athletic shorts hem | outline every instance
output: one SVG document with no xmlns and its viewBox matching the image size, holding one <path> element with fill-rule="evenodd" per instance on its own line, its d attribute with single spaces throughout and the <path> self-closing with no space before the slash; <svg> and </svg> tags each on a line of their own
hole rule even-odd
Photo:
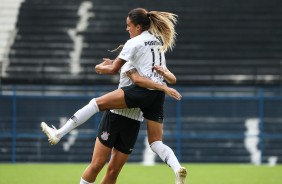
<svg viewBox="0 0 282 184">
<path fill-rule="evenodd" d="M 104 143 L 103 140 L 98 136 L 96 137 L 99 139 L 100 143 L 101 143 L 106 147 L 110 149 L 114 148 L 118 151 L 125 154 L 129 155 L 133 152 L 132 151 L 128 151 L 122 150 L 118 148 L 117 148 L 114 146 L 110 146 L 106 144 L 105 145 L 105 141 Z"/>
</svg>

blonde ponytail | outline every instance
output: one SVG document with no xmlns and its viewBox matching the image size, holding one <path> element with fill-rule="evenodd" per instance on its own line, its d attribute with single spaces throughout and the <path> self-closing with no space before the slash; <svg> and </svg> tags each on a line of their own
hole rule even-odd
<svg viewBox="0 0 282 184">
<path fill-rule="evenodd" d="M 151 21 L 149 31 L 156 36 L 161 38 L 161 40 L 163 43 L 163 50 L 165 51 L 174 49 L 176 37 L 177 34 L 175 30 L 175 25 L 177 22 L 177 15 L 172 13 L 166 12 L 165 12 L 152 11 L 147 13 L 149 18 Z"/>
</svg>

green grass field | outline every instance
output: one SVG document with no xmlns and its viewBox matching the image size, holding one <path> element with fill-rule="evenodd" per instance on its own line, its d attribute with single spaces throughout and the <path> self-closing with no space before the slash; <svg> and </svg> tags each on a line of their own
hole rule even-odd
<svg viewBox="0 0 282 184">
<path fill-rule="evenodd" d="M 241 164 L 185 164 L 184 166 L 188 169 L 187 184 L 282 184 L 282 165 L 272 167 L 266 166 L 257 166 Z M 0 184 L 78 184 L 82 173 L 88 164 L 0 164 Z M 126 164 L 121 173 L 116 184 L 174 184 L 174 176 L 170 168 L 163 164 L 152 166 L 144 166 L 137 164 Z M 98 177 L 96 183 L 100 183 L 102 177 L 105 171 L 105 168 Z"/>
</svg>

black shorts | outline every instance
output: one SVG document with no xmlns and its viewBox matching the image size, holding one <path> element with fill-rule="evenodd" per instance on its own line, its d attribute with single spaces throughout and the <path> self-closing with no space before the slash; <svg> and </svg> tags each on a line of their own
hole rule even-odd
<svg viewBox="0 0 282 184">
<path fill-rule="evenodd" d="M 123 89 L 125 97 L 125 101 L 127 105 L 128 109 L 129 108 L 139 107 L 143 113 L 144 118 L 155 121 L 161 123 L 163 122 L 163 114 L 164 110 L 163 105 L 164 107 L 165 94 L 163 91 L 155 90 L 151 90 L 134 85 L 129 86 L 124 87 L 120 88 Z"/>
<path fill-rule="evenodd" d="M 130 154 L 133 150 L 134 146 L 136 142 L 140 127 L 140 122 L 136 120 L 131 119 L 121 115 L 115 114 L 109 111 L 105 111 L 102 117 L 101 121 L 99 125 L 97 136 L 102 144 L 106 146 L 106 147 L 113 148 L 113 147 L 119 151 L 126 154 Z"/>
</svg>

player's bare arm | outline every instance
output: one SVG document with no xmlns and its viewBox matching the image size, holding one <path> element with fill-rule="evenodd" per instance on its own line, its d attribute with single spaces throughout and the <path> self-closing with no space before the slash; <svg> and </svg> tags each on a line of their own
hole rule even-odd
<svg viewBox="0 0 282 184">
<path fill-rule="evenodd" d="M 163 76 L 166 81 L 170 84 L 174 84 L 176 83 L 176 79 L 175 75 L 166 68 L 161 67 L 163 66 L 156 65 L 154 66 L 153 67 L 157 73 L 158 73 Z"/>
<path fill-rule="evenodd" d="M 135 68 L 134 68 L 130 70 L 126 72 L 126 73 L 131 80 L 138 86 L 145 88 L 148 88 L 163 91 L 169 96 L 177 100 L 180 100 L 182 96 L 181 95 L 178 91 L 165 85 L 159 84 L 145 77 L 141 76 Z"/>
<path fill-rule="evenodd" d="M 101 74 L 111 74 L 109 75 L 117 74 L 118 72 L 125 62 L 122 60 L 118 58 L 114 59 L 116 60 L 111 60 L 108 58 L 103 58 L 103 62 L 95 66 L 95 69 L 96 73 Z"/>
</svg>

